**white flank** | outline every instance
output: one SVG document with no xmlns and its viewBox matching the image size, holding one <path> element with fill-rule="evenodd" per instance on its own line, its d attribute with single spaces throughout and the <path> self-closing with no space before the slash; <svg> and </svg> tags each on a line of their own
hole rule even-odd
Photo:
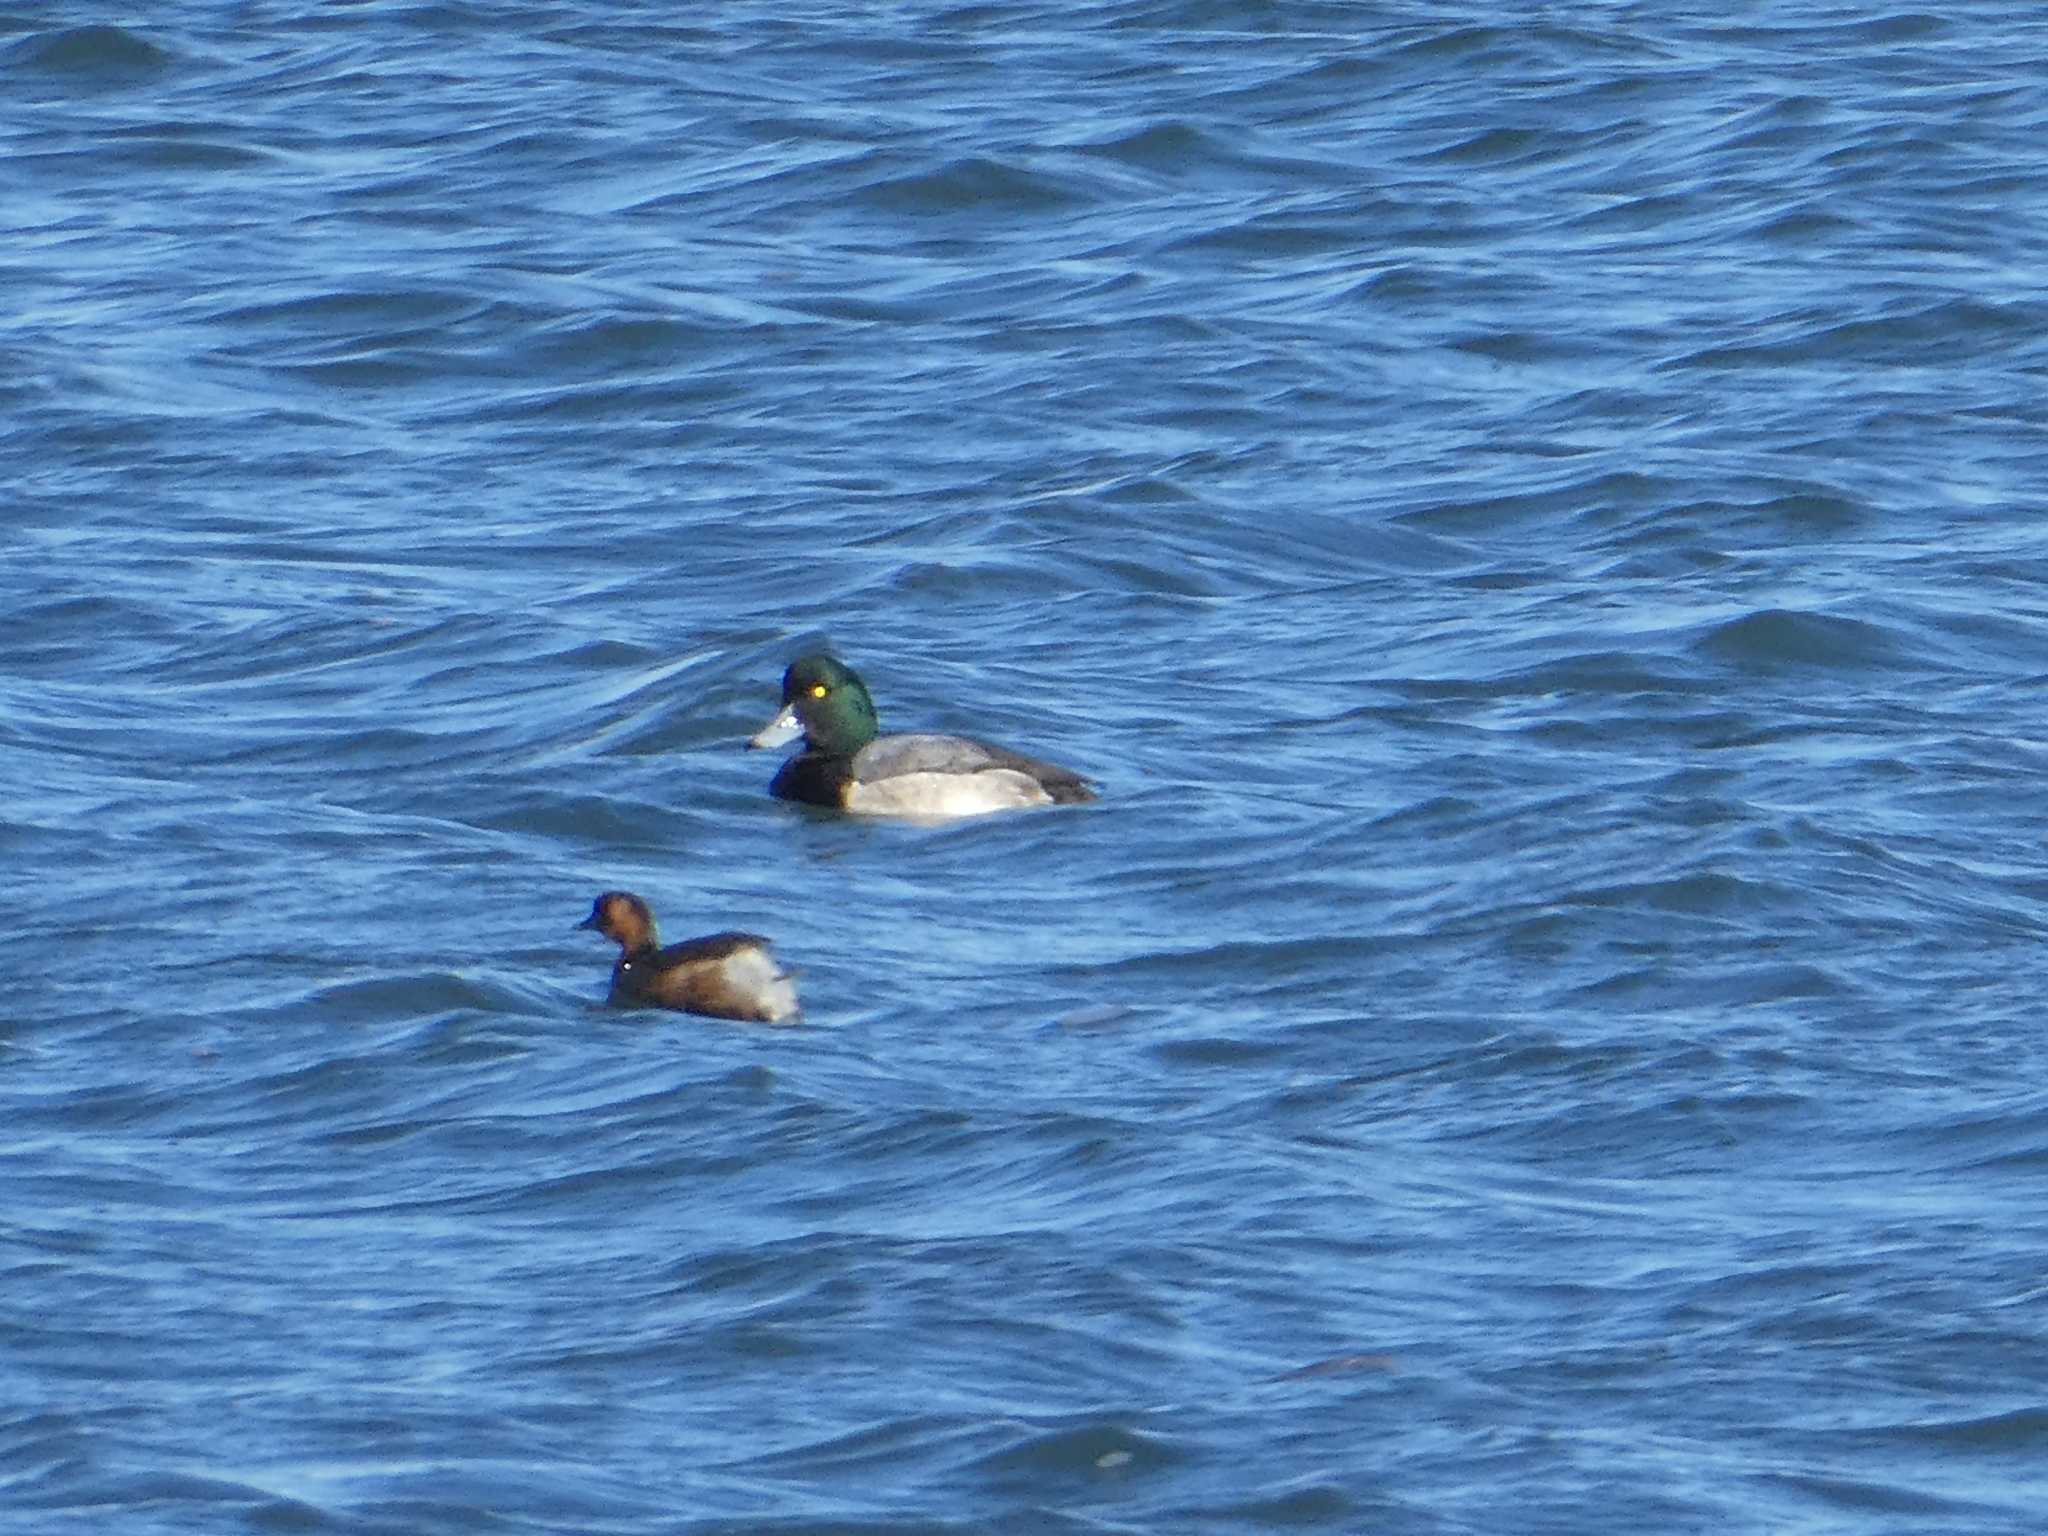
<svg viewBox="0 0 2048 1536">
<path fill-rule="evenodd" d="M 859 814 L 943 820 L 1053 803 L 1051 798 L 1032 776 L 1009 769 L 991 769 L 967 774 L 938 772 L 901 774 L 870 783 L 855 783 L 848 792 L 845 808 Z"/>
<path fill-rule="evenodd" d="M 732 955 L 724 963 L 725 974 L 737 988 L 757 998 L 769 1010 L 773 1022 L 781 1022 L 796 1015 L 799 1007 L 793 981 L 777 967 L 770 955 L 760 949 L 750 948 Z"/>
</svg>

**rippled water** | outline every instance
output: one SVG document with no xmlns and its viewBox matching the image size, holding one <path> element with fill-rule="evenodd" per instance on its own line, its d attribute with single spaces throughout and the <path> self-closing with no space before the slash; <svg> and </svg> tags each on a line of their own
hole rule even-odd
<svg viewBox="0 0 2048 1536">
<path fill-rule="evenodd" d="M 0 1524 L 28 1532 L 2035 1531 L 2047 1424 L 2042 713 L 2048 670 L 2045 48 L 2033 7 L 1488 10 L 1104 0 L 1073 6 L 181 5 L 0 15 L 0 572 L 1 903 Z M 972 729 L 1095 776 L 1099 805 L 937 828 L 848 823 L 769 800 L 770 760 L 742 751 L 792 654 L 825 644 L 865 671 L 889 726 Z M 780 1031 L 600 1008 L 609 957 L 573 925 L 609 886 L 645 893 L 672 936 L 755 927 L 801 970 L 809 1025 Z"/>
</svg>

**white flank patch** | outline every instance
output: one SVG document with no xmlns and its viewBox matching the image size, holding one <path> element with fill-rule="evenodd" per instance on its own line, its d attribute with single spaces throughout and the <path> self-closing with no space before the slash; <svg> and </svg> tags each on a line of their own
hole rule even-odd
<svg viewBox="0 0 2048 1536">
<path fill-rule="evenodd" d="M 770 956 L 759 949 L 750 948 L 730 956 L 724 963 L 724 973 L 735 986 L 753 996 L 767 1008 L 776 1023 L 793 1016 L 800 1010 L 791 978 L 779 970 Z"/>
<path fill-rule="evenodd" d="M 992 769 L 966 774 L 937 772 L 900 774 L 872 783 L 856 783 L 847 796 L 846 809 L 862 814 L 943 820 L 1053 803 L 1050 797 L 1032 776 L 1009 769 Z"/>
</svg>

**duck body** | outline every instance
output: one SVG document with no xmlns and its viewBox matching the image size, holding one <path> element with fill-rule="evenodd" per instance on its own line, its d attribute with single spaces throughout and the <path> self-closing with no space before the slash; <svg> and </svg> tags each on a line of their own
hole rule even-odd
<svg viewBox="0 0 2048 1536">
<path fill-rule="evenodd" d="M 778 1024 L 795 1018 L 800 1012 L 792 979 L 776 963 L 767 938 L 733 930 L 660 947 L 651 911 L 643 900 L 630 892 L 612 891 L 596 897 L 591 914 L 578 927 L 598 931 L 620 944 L 607 1001 L 615 1007 L 662 1007 L 713 1017 Z"/>
<path fill-rule="evenodd" d="M 770 792 L 779 797 L 868 815 L 947 818 L 1094 799 L 1093 792 L 1079 776 L 1065 769 L 969 738 L 925 733 L 881 736 L 850 756 L 808 749 L 785 762 L 771 781 Z"/>
<path fill-rule="evenodd" d="M 868 815 L 945 819 L 1035 806 L 1080 803 L 1096 799 L 1092 786 L 1074 771 L 969 737 L 931 733 L 880 735 L 871 698 L 857 674 L 828 656 L 809 656 L 792 663 L 784 675 L 782 711 L 749 744 L 773 748 L 803 735 L 805 750 L 781 765 L 769 788 L 776 797 Z"/>
</svg>

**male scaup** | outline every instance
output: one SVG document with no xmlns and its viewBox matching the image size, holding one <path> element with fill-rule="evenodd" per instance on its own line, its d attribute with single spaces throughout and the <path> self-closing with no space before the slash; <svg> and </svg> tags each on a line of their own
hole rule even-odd
<svg viewBox="0 0 2048 1536">
<path fill-rule="evenodd" d="M 782 765 L 769 787 L 777 797 L 873 815 L 937 819 L 1058 803 L 1093 801 L 1094 789 L 1073 771 L 970 738 L 932 733 L 879 735 L 875 709 L 867 688 L 853 671 L 830 656 L 810 654 L 793 662 L 784 673 L 781 712 L 748 744 L 755 748 L 778 747 L 802 734 L 805 749 Z"/>
<path fill-rule="evenodd" d="M 652 911 L 637 894 L 610 890 L 596 897 L 591 913 L 578 927 L 595 930 L 619 943 L 621 952 L 613 970 L 608 1003 L 623 1007 L 658 1006 L 722 1018 L 775 1023 L 795 1017 L 799 1010 L 793 983 L 776 965 L 765 938 L 750 933 L 726 932 L 659 947 Z"/>
</svg>

